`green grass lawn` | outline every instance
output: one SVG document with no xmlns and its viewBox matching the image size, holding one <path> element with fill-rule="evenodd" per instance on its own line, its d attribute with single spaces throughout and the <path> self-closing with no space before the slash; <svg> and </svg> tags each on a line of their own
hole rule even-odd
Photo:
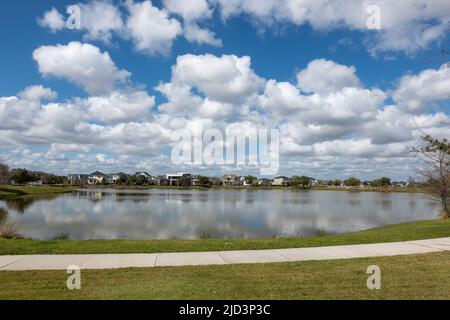
<svg viewBox="0 0 450 320">
<path fill-rule="evenodd" d="M 358 244 L 401 241 L 446 237 L 450 236 L 450 219 L 420 221 L 387 226 L 370 230 L 352 233 L 311 237 L 283 238 L 223 240 L 210 239 L 200 240 L 94 240 L 90 241 L 60 240 L 42 241 L 24 239 L 0 240 L 0 255 L 33 254 L 69 254 L 114 253 L 149 253 L 172 252 L 207 251 L 242 250 L 308 247 L 334 245 Z"/>
<path fill-rule="evenodd" d="M 359 192 L 385 192 L 418 193 L 424 192 L 424 190 L 419 188 L 400 188 L 396 187 L 382 188 L 369 187 L 363 188 L 353 188 L 326 186 L 308 187 L 294 187 L 272 186 L 259 186 L 255 187 L 247 186 L 233 186 L 235 187 L 217 186 L 206 187 L 198 186 L 161 186 L 117 185 L 98 185 L 94 186 L 89 186 L 98 189 L 133 189 L 141 190 L 152 189 L 157 189 L 204 190 L 274 190 L 297 191 L 306 191 L 310 190 L 325 191 L 336 191 Z M 10 197 L 33 194 L 37 195 L 42 194 L 53 194 L 70 192 L 79 188 L 88 188 L 88 186 L 58 186 L 44 185 L 40 186 L 22 185 L 0 185 L 0 199 Z"/>
<path fill-rule="evenodd" d="M 0 185 L 0 199 L 7 197 L 21 196 L 26 195 L 45 195 L 72 192 L 75 188 L 68 186 L 50 186 L 44 185 L 40 186 L 22 185 Z"/>
<path fill-rule="evenodd" d="M 361 259 L 242 265 L 180 267 L 104 270 L 83 270 L 81 274 L 81 290 L 70 291 L 66 287 L 67 275 L 65 271 L 54 271 L 0 272 L 0 299 L 450 299 L 450 251 L 428 254 L 391 257 L 365 258 Z M 368 290 L 366 286 L 367 275 L 366 270 L 368 266 L 375 264 L 381 268 L 381 290 Z"/>
<path fill-rule="evenodd" d="M 296 191 L 335 191 L 358 192 L 372 192 L 395 193 L 426 193 L 425 188 L 413 187 L 366 187 L 362 188 L 358 187 L 322 186 L 309 187 L 295 186 L 217 186 L 169 186 L 147 185 L 100 185 L 90 186 L 84 185 L 77 187 L 82 188 L 109 189 L 132 189 L 136 190 L 159 189 L 191 190 L 273 190 Z"/>
</svg>

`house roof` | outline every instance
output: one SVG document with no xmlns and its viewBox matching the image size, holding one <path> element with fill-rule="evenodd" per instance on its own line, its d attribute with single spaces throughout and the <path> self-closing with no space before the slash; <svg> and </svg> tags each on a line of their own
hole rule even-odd
<svg viewBox="0 0 450 320">
<path fill-rule="evenodd" d="M 106 176 L 106 175 L 99 171 L 95 171 L 94 173 L 90 174 L 90 176 Z"/>
</svg>

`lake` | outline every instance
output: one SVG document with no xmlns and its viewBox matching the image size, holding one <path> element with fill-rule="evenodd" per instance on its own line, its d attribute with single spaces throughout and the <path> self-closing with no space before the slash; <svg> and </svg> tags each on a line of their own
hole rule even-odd
<svg viewBox="0 0 450 320">
<path fill-rule="evenodd" d="M 308 236 L 327 233 L 339 233 L 357 231 L 385 225 L 411 221 L 438 218 L 439 204 L 423 194 L 329 191 L 257 190 L 186 190 L 164 189 L 135 190 L 84 189 L 67 194 L 45 197 L 26 197 L 0 202 L 0 219 L 7 219 L 17 223 L 19 233 L 24 236 L 36 239 L 50 239 L 61 233 L 67 233 L 71 239 L 149 239 L 254 238 L 280 236 Z"/>
</svg>

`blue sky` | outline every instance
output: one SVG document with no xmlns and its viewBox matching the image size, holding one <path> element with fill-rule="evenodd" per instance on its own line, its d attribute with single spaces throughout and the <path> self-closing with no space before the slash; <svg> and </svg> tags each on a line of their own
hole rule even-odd
<svg viewBox="0 0 450 320">
<path fill-rule="evenodd" d="M 309 25 L 295 26 L 285 26 L 283 31 L 268 30 L 259 35 L 250 21 L 240 18 L 233 18 L 224 24 L 220 21 L 210 22 L 214 31 L 223 41 L 223 47 L 217 48 L 206 45 L 194 45 L 182 39 L 176 41 L 170 56 L 149 57 L 136 53 L 128 43 L 116 37 L 113 46 L 106 46 L 100 41 L 93 41 L 96 45 L 109 53 L 118 66 L 125 67 L 132 72 L 134 81 L 144 84 L 150 89 L 160 81 L 170 80 L 170 66 L 174 64 L 177 56 L 188 53 L 197 54 L 211 53 L 217 55 L 230 54 L 251 56 L 253 69 L 260 75 L 268 79 L 291 80 L 295 79 L 296 70 L 304 68 L 309 61 L 318 58 L 330 59 L 344 65 L 353 65 L 357 68 L 359 77 L 369 86 L 389 87 L 405 72 L 416 72 L 426 68 L 440 66 L 439 61 L 429 61 L 440 54 L 430 49 L 417 52 L 412 56 L 390 51 L 386 56 L 396 58 L 388 61 L 383 57 L 372 57 L 363 45 L 364 33 L 345 30 L 315 31 Z M 63 13 L 68 5 L 77 3 L 71 0 L 57 1 L 53 0 L 44 2 L 16 1 L 3 4 L 0 13 L 1 24 L 0 35 L 6 45 L 2 48 L 0 65 L 3 75 L 0 90 L 1 95 L 14 95 L 19 90 L 31 84 L 44 82 L 36 69 L 36 64 L 32 57 L 33 50 L 43 44 L 50 45 L 82 40 L 83 32 L 68 30 L 54 34 L 37 24 L 37 19 L 47 10 L 54 7 Z M 70 97 L 74 94 L 84 94 L 77 88 L 60 82 L 44 79 L 45 83 L 55 88 L 61 97 Z M 351 40 L 351 45 L 339 45 L 340 41 Z M 153 1 L 157 5 L 161 1 Z"/>
<path fill-rule="evenodd" d="M 298 6 L 288 7 L 287 2 L 240 0 L 231 4 L 221 0 L 155 1 L 16 1 L 3 4 L 0 13 L 0 36 L 3 44 L 0 53 L 0 120 L 5 123 L 12 117 L 17 117 L 17 124 L 1 125 L 0 157 L 12 167 L 25 167 L 62 173 L 100 169 L 111 172 L 118 170 L 131 171 L 144 170 L 155 173 L 185 169 L 196 173 L 219 174 L 234 170 L 254 173 L 255 168 L 228 168 L 220 166 L 204 166 L 180 168 L 170 164 L 171 133 L 181 127 L 190 128 L 198 123 L 222 129 L 235 123 L 281 129 L 281 173 L 309 174 L 322 178 L 355 175 L 368 178 L 383 174 L 405 179 L 416 162 L 406 152 L 407 147 L 415 143 L 421 131 L 449 137 L 448 109 L 450 76 L 439 58 L 439 49 L 449 45 L 448 29 L 450 6 L 446 1 L 401 2 L 395 7 L 387 1 L 371 1 L 381 7 L 381 30 L 367 30 L 367 1 L 327 2 L 298 1 Z M 66 7 L 74 4 L 81 5 L 81 30 L 69 30 L 61 23 L 67 20 Z M 228 76 L 226 69 L 244 61 L 247 56 L 251 62 L 229 76 L 243 87 L 220 88 L 220 77 Z M 121 79 L 99 88 L 92 88 L 96 82 L 103 82 L 105 71 Z M 181 88 L 187 88 L 197 106 L 184 107 Z M 188 25 L 201 29 L 214 39 L 191 38 L 200 35 L 188 32 Z M 109 19 L 89 16 L 96 8 L 110 12 Z M 170 95 L 154 88 L 164 83 L 178 89 Z M 73 67 L 92 67 L 92 75 L 82 76 Z M 72 120 L 71 128 L 60 126 L 65 115 Z M 110 55 L 108 61 L 100 66 L 102 58 L 102 54 Z M 83 57 L 77 50 L 89 52 Z M 233 63 L 225 57 L 236 57 Z M 58 15 L 45 15 L 51 10 Z"/>
</svg>

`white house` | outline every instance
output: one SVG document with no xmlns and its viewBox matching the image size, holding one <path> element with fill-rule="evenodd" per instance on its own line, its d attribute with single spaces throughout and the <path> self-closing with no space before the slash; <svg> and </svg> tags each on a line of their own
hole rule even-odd
<svg viewBox="0 0 450 320">
<path fill-rule="evenodd" d="M 279 177 L 275 177 L 272 183 L 273 186 L 287 186 L 289 183 L 289 179 L 287 177 L 281 176 L 277 176 Z"/>
<path fill-rule="evenodd" d="M 105 180 L 106 183 L 113 184 L 117 184 L 119 182 L 121 175 L 122 174 L 108 174 L 110 175 L 106 175 Z"/>
<path fill-rule="evenodd" d="M 191 174 L 183 173 L 178 173 L 176 174 L 168 174 L 167 173 L 166 178 L 168 182 L 168 185 L 173 186 L 179 186 L 181 178 L 186 178 L 187 180 L 188 185 L 191 185 L 192 179 L 192 178 Z"/>
<path fill-rule="evenodd" d="M 273 182 L 273 180 L 265 178 L 262 178 L 258 180 L 258 185 L 261 186 L 271 186 Z"/>
<path fill-rule="evenodd" d="M 84 184 L 88 183 L 88 177 L 90 176 L 83 174 L 69 174 L 67 177 L 69 184 Z"/>
<path fill-rule="evenodd" d="M 223 185 L 226 186 L 235 186 L 242 185 L 242 183 L 241 178 L 235 175 L 231 174 L 225 174 L 223 178 Z"/>
<path fill-rule="evenodd" d="M 88 176 L 88 184 L 93 185 L 97 184 L 101 184 L 104 182 L 106 177 L 105 174 L 102 173 L 98 171 L 96 171 Z"/>
</svg>

